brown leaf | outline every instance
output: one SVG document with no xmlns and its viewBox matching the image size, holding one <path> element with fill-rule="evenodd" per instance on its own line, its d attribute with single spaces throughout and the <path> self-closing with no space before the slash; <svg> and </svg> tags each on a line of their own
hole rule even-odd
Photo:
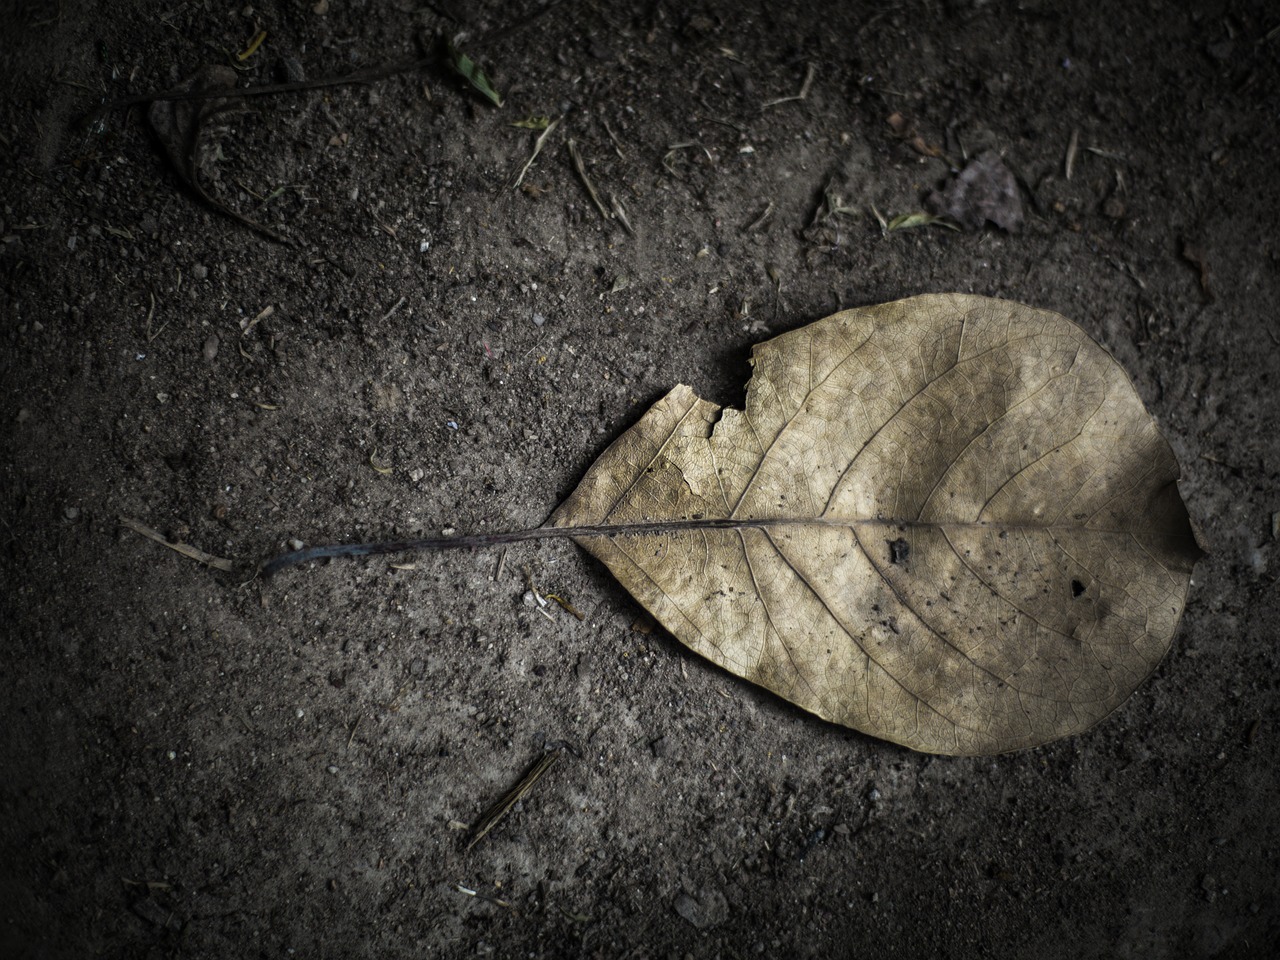
<svg viewBox="0 0 1280 960">
<path fill-rule="evenodd" d="M 222 99 L 176 100 L 156 99 L 148 109 L 148 120 L 174 171 L 199 199 L 215 211 L 277 242 L 287 242 L 280 234 L 231 208 L 208 193 L 201 181 L 201 142 L 208 120 L 231 109 Z M 172 91 L 177 94 L 198 92 L 211 93 L 234 90 L 237 80 L 236 70 L 226 66 L 206 65 Z"/>
<path fill-rule="evenodd" d="M 1085 730 L 1112 712 L 1153 669 L 1170 646 L 1200 550 L 1177 488 L 1179 466 L 1120 366 L 1079 328 L 1056 313 L 967 295 L 930 295 L 834 315 L 756 347 L 745 411 L 723 410 L 678 385 L 602 455 L 549 523 L 551 527 L 618 526 L 625 529 L 575 535 L 675 637 L 710 660 L 828 719 L 925 752 L 986 755 L 1026 747 Z"/>
</svg>

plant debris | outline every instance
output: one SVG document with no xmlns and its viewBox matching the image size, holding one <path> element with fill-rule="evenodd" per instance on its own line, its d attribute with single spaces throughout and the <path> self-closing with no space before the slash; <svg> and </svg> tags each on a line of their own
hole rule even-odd
<svg viewBox="0 0 1280 960">
<path fill-rule="evenodd" d="M 272 240 L 283 243 L 289 241 L 280 233 L 240 213 L 210 195 L 201 183 L 200 170 L 202 162 L 201 143 L 206 124 L 210 119 L 236 108 L 222 99 L 214 97 L 199 100 L 161 99 L 153 101 L 148 111 L 148 120 L 177 176 L 201 201 L 216 212 L 237 222 Z M 174 91 L 180 93 L 215 94 L 221 90 L 233 90 L 238 79 L 234 69 L 226 66 L 211 65 L 203 67 Z"/>
<path fill-rule="evenodd" d="M 559 758 L 564 749 L 563 743 L 547 749 L 513 788 L 484 813 L 472 830 L 472 834 L 466 846 L 468 852 L 493 829 L 505 816 L 533 787 Z"/>
<path fill-rule="evenodd" d="M 584 162 L 575 140 L 571 138 L 567 142 L 567 146 L 575 171 L 602 218 L 607 221 L 611 219 L 610 212 L 605 206 L 600 197 L 596 188 L 587 173 Z"/>
<path fill-rule="evenodd" d="M 946 217 L 928 213 L 923 211 L 918 211 L 897 215 L 883 224 L 882 229 L 886 233 L 902 230 L 933 226 L 938 226 L 954 231 L 959 231 L 960 227 L 954 222 Z"/>
<path fill-rule="evenodd" d="M 744 411 L 723 411 L 680 384 L 602 454 L 544 526 L 522 531 L 306 548 L 275 558 L 261 567 L 263 574 L 319 557 L 484 547 L 566 536 L 607 565 L 627 590 L 680 641 L 709 660 L 829 720 L 926 752 L 972 755 L 1029 747 L 1087 729 L 1107 715 L 1147 677 L 1170 646 L 1202 546 L 1177 489 L 1179 464 L 1120 365 L 1081 329 L 1059 315 L 1013 302 L 946 293 L 847 310 L 756 346 Z M 761 445 L 756 423 L 787 439 L 787 444 Z M 635 538 L 659 538 L 667 549 L 635 549 Z M 529 604 L 548 605 L 526 572 Z M 769 267 L 769 277 L 780 288 L 782 271 Z M 1017 599 L 1018 619 L 1003 613 Z"/>
<path fill-rule="evenodd" d="M 931 193 L 926 200 L 926 205 L 932 212 L 949 217 L 969 232 L 977 232 L 988 221 L 1012 234 L 1020 230 L 1024 221 L 1022 202 L 1015 176 L 995 150 L 988 150 L 974 158 L 941 189 Z"/>
<path fill-rule="evenodd" d="M 169 540 L 153 528 L 127 517 L 122 516 L 118 518 L 120 524 L 182 555 L 206 565 L 225 572 L 235 571 L 235 565 L 232 561 L 212 555 L 188 544 Z"/>
<path fill-rule="evenodd" d="M 485 73 L 471 58 L 456 47 L 451 41 L 446 44 L 447 57 L 449 65 L 455 72 L 468 81 L 471 86 L 489 100 L 495 107 L 503 107 L 503 98 L 493 86 Z"/>
</svg>

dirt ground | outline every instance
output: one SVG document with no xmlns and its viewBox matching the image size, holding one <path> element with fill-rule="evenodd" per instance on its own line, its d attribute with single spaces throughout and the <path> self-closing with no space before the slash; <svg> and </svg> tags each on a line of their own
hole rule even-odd
<svg viewBox="0 0 1280 960">
<path fill-rule="evenodd" d="M 1280 180 L 1280 16 L 1267 2 L 1083 4 L 913 0 L 895 4 L 565 3 L 347 0 L 238 2 L 5 3 L 0 44 L 0 301 L 3 305 L 3 609 L 0 948 L 6 957 L 330 956 L 351 957 L 1264 957 L 1280 942 L 1277 823 L 1280 422 Z M 824 723 L 704 662 L 653 625 L 604 569 L 566 541 L 427 556 L 313 563 L 265 582 L 214 570 L 138 534 L 122 517 L 243 565 L 302 543 L 530 528 L 543 522 L 606 445 L 679 381 L 718 403 L 741 404 L 750 345 L 846 307 L 933 291 L 978 292 L 1052 309 L 1077 321 L 1122 362 L 1180 458 L 1187 506 L 1209 539 L 1172 652 L 1123 708 L 1087 734 L 995 759 L 928 757 Z M 243 85 L 323 78 L 431 54 L 434 64 L 378 81 L 241 100 L 206 123 L 195 176 L 209 197 L 287 237 L 281 244 L 214 210 L 176 175 L 141 106 L 77 128 L 75 119 L 103 101 L 172 88 L 205 64 L 235 65 Z M 1004 156 L 1025 209 L 1022 230 L 882 229 L 985 149 Z M 467 830 L 557 740 L 570 746 L 523 800 L 468 853 Z M 433 37 L 456 35 L 506 99 L 497 109 L 445 67 Z M 561 117 L 518 189 L 511 185 L 539 136 L 514 122 Z M 530 584 L 570 600 L 584 620 L 526 596 Z M 572 140 L 609 220 L 593 204 L 568 152 Z"/>
</svg>

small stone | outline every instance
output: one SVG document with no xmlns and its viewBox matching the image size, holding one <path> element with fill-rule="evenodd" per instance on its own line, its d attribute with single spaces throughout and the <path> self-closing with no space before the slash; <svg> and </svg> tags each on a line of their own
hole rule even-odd
<svg viewBox="0 0 1280 960">
<path fill-rule="evenodd" d="M 287 542 L 291 550 L 301 550 L 304 546 L 304 542 L 297 539 L 292 539 Z"/>
<path fill-rule="evenodd" d="M 195 280 L 205 280 L 208 276 L 209 271 L 207 266 L 201 264 L 197 264 L 192 269 L 192 274 Z"/>
<path fill-rule="evenodd" d="M 1121 219 L 1125 216 L 1126 208 L 1122 199 L 1115 195 L 1111 195 L 1103 204 L 1102 211 L 1105 216 L 1111 219 Z"/>
<path fill-rule="evenodd" d="M 699 901 L 685 892 L 680 893 L 673 902 L 674 911 L 697 929 L 704 930 L 715 926 L 727 919 L 729 910 L 727 899 L 717 890 L 706 890 Z"/>
<path fill-rule="evenodd" d="M 542 327 L 546 322 L 546 317 L 542 314 L 536 311 L 532 312 L 532 321 L 535 326 Z"/>
<path fill-rule="evenodd" d="M 416 483 L 421 481 L 425 475 L 425 472 L 422 468 L 419 467 L 411 469 L 409 473 L 410 480 Z"/>
<path fill-rule="evenodd" d="M 1231 59 L 1234 51 L 1234 42 L 1228 39 L 1225 39 L 1211 44 L 1206 48 L 1209 56 L 1213 59 L 1221 63 L 1225 63 Z"/>
<path fill-rule="evenodd" d="M 331 774 L 336 774 L 338 771 L 338 767 L 335 765 L 329 765 L 327 768 L 327 772 Z"/>
<path fill-rule="evenodd" d="M 882 797 L 881 793 L 877 788 L 873 786 L 868 793 L 868 798 L 870 802 L 875 803 L 880 801 Z"/>
<path fill-rule="evenodd" d="M 80 512 L 79 508 L 74 506 L 68 506 L 64 511 L 64 515 L 67 520 L 72 521 L 78 519 Z"/>
</svg>

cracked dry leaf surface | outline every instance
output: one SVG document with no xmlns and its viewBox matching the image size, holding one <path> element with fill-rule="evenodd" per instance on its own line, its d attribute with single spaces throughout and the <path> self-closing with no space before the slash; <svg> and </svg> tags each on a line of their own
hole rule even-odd
<svg viewBox="0 0 1280 960">
<path fill-rule="evenodd" d="M 678 639 L 704 657 L 826 719 L 923 751 L 950 754 L 988 754 L 1028 747 L 1087 729 L 1112 712 L 1156 666 L 1172 642 L 1200 550 L 1177 486 L 1179 465 L 1120 365 L 1076 325 L 1056 313 L 970 295 L 928 295 L 834 315 L 755 347 L 745 410 L 722 409 L 678 385 L 603 454 L 550 521 L 553 526 L 675 523 L 661 532 L 576 537 Z"/>
</svg>

